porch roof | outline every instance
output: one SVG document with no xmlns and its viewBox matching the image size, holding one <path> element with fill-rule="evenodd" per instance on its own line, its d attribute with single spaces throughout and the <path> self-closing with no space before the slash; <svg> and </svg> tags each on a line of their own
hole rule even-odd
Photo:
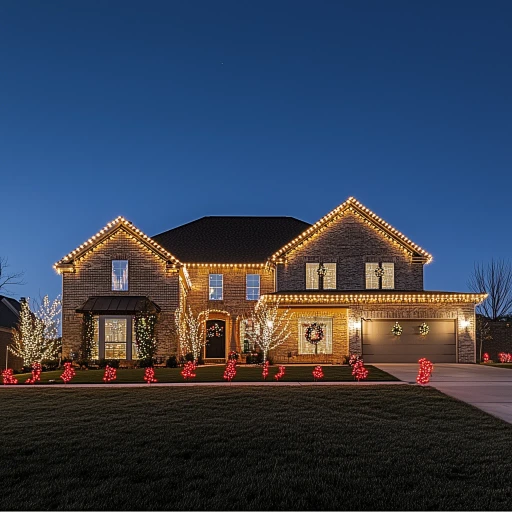
<svg viewBox="0 0 512 512">
<path fill-rule="evenodd" d="M 80 313 L 109 314 L 125 315 L 134 314 L 142 312 L 146 312 L 152 314 L 160 312 L 161 308 L 155 303 L 145 296 L 92 296 L 79 308 L 75 312 Z"/>
</svg>

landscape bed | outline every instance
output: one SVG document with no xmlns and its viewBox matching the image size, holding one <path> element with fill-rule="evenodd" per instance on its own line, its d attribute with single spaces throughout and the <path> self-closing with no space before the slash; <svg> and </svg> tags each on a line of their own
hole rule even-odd
<svg viewBox="0 0 512 512">
<path fill-rule="evenodd" d="M 0 510 L 42 510 L 49 509 L 88 510 L 266 510 L 270 509 L 299 510 L 509 510 L 512 498 L 510 483 L 512 475 L 512 426 L 428 387 L 379 385 L 370 387 L 264 387 L 98 388 L 7 388 L 2 395 L 3 419 L 1 423 Z"/>
<path fill-rule="evenodd" d="M 190 382 L 225 382 L 223 377 L 224 371 L 224 365 L 206 365 L 197 367 L 195 378 L 190 379 Z M 322 366 L 324 374 L 323 381 L 337 382 L 342 381 L 355 381 L 350 366 Z M 314 381 L 312 373 L 314 366 L 286 366 L 285 375 L 281 381 L 310 382 Z M 258 382 L 263 381 L 262 374 L 262 366 L 238 366 L 236 375 L 233 382 Z M 72 380 L 71 384 L 90 383 L 104 384 L 103 379 L 104 370 L 77 370 L 75 376 Z M 144 369 L 118 369 L 115 383 L 144 383 Z M 155 368 L 155 376 L 159 382 L 185 382 L 181 372 L 181 368 Z M 372 381 L 397 381 L 395 377 L 373 366 L 367 366 L 369 373 L 367 380 Z M 62 370 L 41 372 L 41 384 L 47 384 L 49 380 L 54 380 L 56 384 L 63 384 L 61 377 Z M 269 374 L 266 381 L 275 381 L 274 376 L 278 371 L 279 365 L 269 366 Z M 31 373 L 15 375 L 20 384 L 24 383 L 31 375 Z"/>
</svg>

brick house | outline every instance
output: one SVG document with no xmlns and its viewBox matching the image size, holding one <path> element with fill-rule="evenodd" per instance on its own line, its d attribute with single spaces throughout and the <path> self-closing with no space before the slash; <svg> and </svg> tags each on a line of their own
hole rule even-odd
<svg viewBox="0 0 512 512">
<path fill-rule="evenodd" d="M 63 278 L 63 355 L 78 351 L 82 337 L 82 315 L 93 314 L 95 322 L 95 357 L 136 359 L 133 317 L 143 309 L 157 313 L 156 335 L 160 357 L 181 353 L 174 323 L 174 313 L 180 304 L 190 305 L 196 313 L 209 308 L 210 314 L 207 324 L 208 342 L 204 350 L 205 361 L 224 361 L 230 349 L 245 353 L 253 349 L 244 333 L 254 327 L 246 319 L 259 299 L 274 305 L 278 300 L 280 309 L 289 309 L 291 316 L 291 337 L 273 353 L 275 361 L 339 363 L 350 353 L 362 354 L 366 362 L 415 362 L 422 356 L 437 362 L 475 363 L 475 306 L 486 297 L 480 294 L 428 291 L 423 290 L 423 268 L 433 257 L 352 197 L 312 225 L 291 217 L 205 217 L 151 237 L 147 236 L 130 222 L 120 216 L 54 265 Z"/>
<path fill-rule="evenodd" d="M 6 357 L 9 367 L 16 369 L 21 369 L 22 365 L 22 360 L 7 351 L 8 346 L 11 345 L 13 336 L 13 329 L 18 324 L 21 307 L 20 302 L 15 299 L 1 295 L 0 296 L 0 368 L 2 369 L 6 367 Z"/>
</svg>

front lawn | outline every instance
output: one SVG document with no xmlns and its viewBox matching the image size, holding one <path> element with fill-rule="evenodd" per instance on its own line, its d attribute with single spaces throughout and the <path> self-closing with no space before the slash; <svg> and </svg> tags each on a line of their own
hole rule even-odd
<svg viewBox="0 0 512 512">
<path fill-rule="evenodd" d="M 512 369 L 512 363 L 484 363 L 488 366 L 492 366 L 496 367 Z"/>
<path fill-rule="evenodd" d="M 196 377 L 191 380 L 197 382 L 223 382 L 224 366 L 220 365 L 216 366 L 207 365 L 198 367 L 196 371 Z M 310 382 L 314 380 L 312 374 L 314 366 L 287 366 L 283 381 L 293 381 Z M 324 381 L 354 381 L 351 368 L 347 366 L 322 366 L 324 373 Z M 262 381 L 262 368 L 254 366 L 241 366 L 237 367 L 237 372 L 234 382 L 249 382 Z M 104 384 L 102 379 L 105 370 L 77 370 L 75 378 L 70 382 L 74 383 L 93 383 Z M 181 368 L 155 368 L 155 376 L 159 382 L 185 382 L 181 372 Z M 118 369 L 116 383 L 143 383 L 144 369 Z M 369 373 L 367 380 L 376 381 L 397 381 L 395 377 L 373 366 L 367 366 Z M 49 379 L 62 384 L 61 376 L 62 370 L 57 371 L 45 372 L 41 373 L 41 383 L 48 383 Z M 270 366 L 267 381 L 274 381 L 274 376 L 278 371 L 278 365 Z M 30 374 L 20 374 L 15 376 L 20 383 L 24 383 L 30 376 Z"/>
<path fill-rule="evenodd" d="M 7 388 L 1 390 L 2 418 L 0 425 L 0 510 L 45 510 L 49 509 L 86 510 L 271 510 L 509 510 L 512 503 L 512 426 L 428 387 L 383 385 L 368 387 L 236 387 L 74 388 Z"/>
</svg>

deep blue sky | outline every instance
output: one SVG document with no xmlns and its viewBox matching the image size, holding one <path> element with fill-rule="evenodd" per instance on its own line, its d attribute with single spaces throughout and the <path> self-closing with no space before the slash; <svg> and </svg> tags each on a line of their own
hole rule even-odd
<svg viewBox="0 0 512 512">
<path fill-rule="evenodd" d="M 413 2 L 187 1 L 143 1 L 17 2 L 0 2 L 0 185 L 1 189 L 0 254 L 9 257 L 12 270 L 24 270 L 27 284 L 16 291 L 23 296 L 60 293 L 61 284 L 51 265 L 118 215 L 124 215 L 150 236 L 205 215 L 291 215 L 312 223 L 352 195 L 434 255 L 434 262 L 425 269 L 426 289 L 463 290 L 474 262 L 510 255 L 512 140 L 512 2 Z"/>
</svg>

